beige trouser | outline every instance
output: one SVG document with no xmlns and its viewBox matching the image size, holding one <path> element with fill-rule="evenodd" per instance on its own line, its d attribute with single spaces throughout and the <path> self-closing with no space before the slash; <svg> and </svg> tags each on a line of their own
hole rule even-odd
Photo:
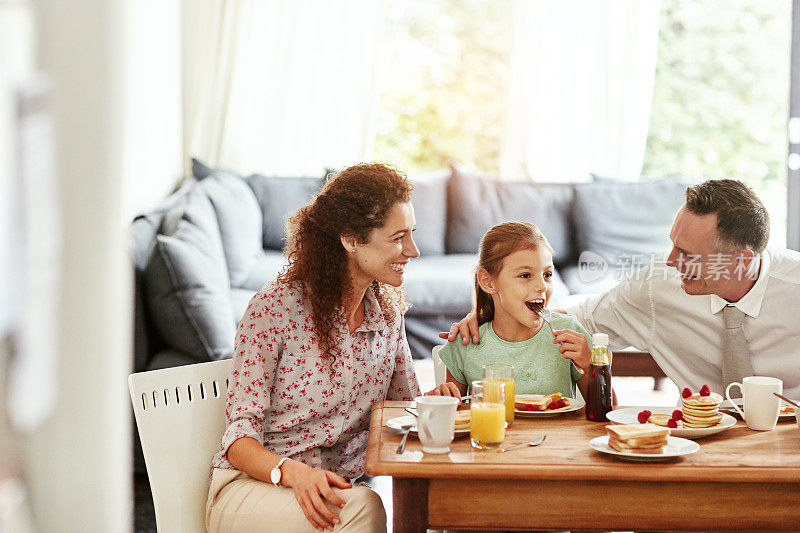
<svg viewBox="0 0 800 533">
<path fill-rule="evenodd" d="M 278 486 L 252 478 L 237 470 L 214 468 L 206 508 L 206 526 L 209 533 L 257 532 L 315 533 L 319 531 L 309 522 L 295 498 L 292 489 Z M 380 497 L 366 486 L 356 486 L 349 489 L 333 489 L 346 503 L 339 513 L 340 524 L 334 527 L 334 532 L 386 533 L 386 515 Z M 336 513 L 335 505 L 328 505 Z"/>
</svg>

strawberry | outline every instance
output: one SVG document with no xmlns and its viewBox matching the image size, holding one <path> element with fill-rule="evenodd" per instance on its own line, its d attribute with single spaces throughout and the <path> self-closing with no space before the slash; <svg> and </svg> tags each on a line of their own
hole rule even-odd
<svg viewBox="0 0 800 533">
<path fill-rule="evenodd" d="M 671 418 L 676 421 L 682 420 L 683 418 L 683 414 L 681 410 L 675 410 L 674 412 L 673 410 L 672 416 Z"/>
<path fill-rule="evenodd" d="M 678 428 L 677 423 L 675 419 L 670 419 L 669 421 L 668 419 L 667 426 L 669 428 Z"/>
<path fill-rule="evenodd" d="M 706 384 L 704 384 L 702 388 L 700 390 L 700 395 L 703 396 L 710 396 L 711 391 L 710 390 L 709 386 Z"/>
<path fill-rule="evenodd" d="M 652 414 L 652 412 L 648 410 L 644 410 L 637 414 L 637 419 L 641 424 L 646 423 Z"/>
<path fill-rule="evenodd" d="M 690 388 L 687 387 L 683 389 L 682 393 L 682 397 L 685 398 L 689 398 L 693 394 Z"/>
</svg>

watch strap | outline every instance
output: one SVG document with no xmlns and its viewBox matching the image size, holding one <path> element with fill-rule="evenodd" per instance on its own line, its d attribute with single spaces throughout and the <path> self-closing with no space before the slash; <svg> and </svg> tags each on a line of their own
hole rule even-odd
<svg viewBox="0 0 800 533">
<path fill-rule="evenodd" d="M 281 475 L 280 476 L 277 482 L 273 483 L 277 486 L 279 486 L 283 476 L 282 475 L 281 465 L 290 458 L 286 457 L 282 457 L 274 468 L 273 470 L 278 470 Z"/>
</svg>

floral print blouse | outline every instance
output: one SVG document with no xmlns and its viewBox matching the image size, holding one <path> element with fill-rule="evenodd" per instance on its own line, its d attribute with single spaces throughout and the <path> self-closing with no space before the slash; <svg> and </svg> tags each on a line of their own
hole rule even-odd
<svg viewBox="0 0 800 533">
<path fill-rule="evenodd" d="M 232 442 L 242 437 L 252 437 L 273 453 L 291 458 L 307 465 L 332 471 L 351 480 L 363 474 L 371 407 L 375 402 L 385 400 L 411 400 L 420 393 L 401 315 L 385 318 L 371 288 L 365 294 L 365 316 L 361 325 L 350 335 L 344 317 L 340 322 L 342 345 L 331 367 L 331 357 L 324 358 L 316 342 L 310 304 L 304 300 L 302 288 L 297 284 L 275 284 L 263 289 L 252 298 L 237 331 L 226 410 L 227 428 L 222 438 L 221 447 L 213 459 L 212 467 L 234 469 L 225 456 Z"/>
</svg>

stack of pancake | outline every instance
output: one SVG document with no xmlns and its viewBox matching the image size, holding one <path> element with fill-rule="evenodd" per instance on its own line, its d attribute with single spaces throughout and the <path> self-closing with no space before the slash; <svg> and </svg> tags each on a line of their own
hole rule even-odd
<svg viewBox="0 0 800 533">
<path fill-rule="evenodd" d="M 708 428 L 717 425 L 722 419 L 722 415 L 719 411 L 719 405 L 722 400 L 721 395 L 712 392 L 707 396 L 696 393 L 682 399 L 683 428 Z"/>
<path fill-rule="evenodd" d="M 456 412 L 454 431 L 469 430 L 470 428 L 471 412 L 469 408 L 464 410 L 460 410 Z"/>
<path fill-rule="evenodd" d="M 667 443 L 667 438 L 670 433 L 670 429 L 649 423 L 643 424 L 611 425 L 606 426 L 609 439 L 608 443 L 610 447 L 618 451 L 623 452 L 651 454 L 659 454 L 663 452 L 663 448 Z"/>
</svg>

